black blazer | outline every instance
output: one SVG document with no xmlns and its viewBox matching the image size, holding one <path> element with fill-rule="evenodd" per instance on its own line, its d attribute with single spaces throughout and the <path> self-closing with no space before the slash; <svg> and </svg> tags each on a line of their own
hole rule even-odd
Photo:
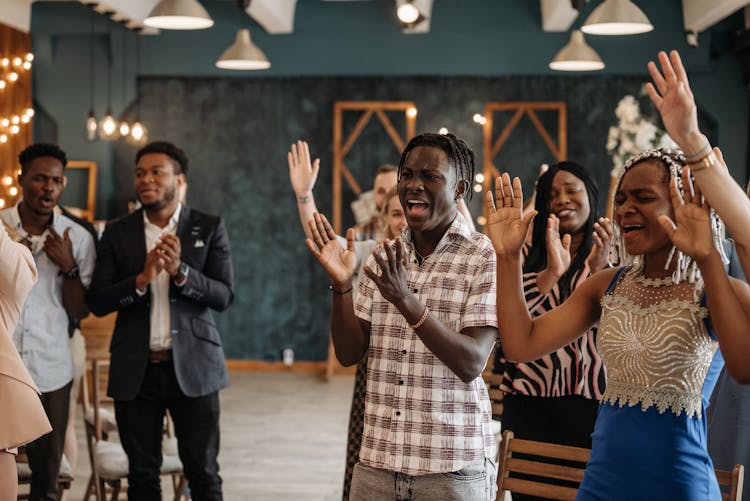
<svg viewBox="0 0 750 501">
<path fill-rule="evenodd" d="M 210 310 L 224 311 L 233 300 L 233 272 L 228 237 L 222 218 L 190 209 L 183 204 L 176 233 L 181 243 L 181 260 L 190 267 L 187 282 L 181 287 L 170 284 L 170 320 L 175 371 L 180 388 L 189 397 L 204 396 L 227 386 L 229 382 L 221 340 Z M 107 224 L 98 246 L 96 266 L 87 297 L 88 306 L 95 315 L 101 316 L 117 310 L 118 316 L 110 347 L 111 359 L 108 395 L 118 400 L 130 400 L 136 396 L 141 387 L 149 359 L 150 315 L 151 298 L 150 289 L 143 296 L 136 294 L 135 277 L 142 271 L 146 255 L 143 210 L 138 211 Z"/>
</svg>

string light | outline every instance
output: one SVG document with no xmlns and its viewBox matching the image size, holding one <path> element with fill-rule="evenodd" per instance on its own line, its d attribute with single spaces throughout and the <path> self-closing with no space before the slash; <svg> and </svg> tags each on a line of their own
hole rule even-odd
<svg viewBox="0 0 750 501">
<path fill-rule="evenodd" d="M 32 62 L 34 59 L 34 54 L 30 52 L 25 55 L 25 60 L 28 62 Z"/>
<path fill-rule="evenodd" d="M 409 107 L 406 111 L 407 116 L 412 118 L 417 116 L 417 108 L 415 107 Z"/>
<path fill-rule="evenodd" d="M 4 178 L 3 176 L 2 182 L 5 186 L 9 186 L 11 185 L 13 181 L 11 177 L 9 176 L 5 176 Z"/>
<path fill-rule="evenodd" d="M 476 182 L 479 183 L 483 183 L 485 179 L 485 177 L 483 173 L 477 173 L 475 177 Z"/>
<path fill-rule="evenodd" d="M 4 67 L 7 67 L 10 63 L 10 62 L 9 58 L 5 57 L 0 61 L 0 65 Z"/>
<path fill-rule="evenodd" d="M 22 67 L 26 70 L 30 70 L 31 68 L 31 64 L 29 61 L 25 61 L 22 63 Z"/>
<path fill-rule="evenodd" d="M 18 74 L 15 72 L 10 72 L 7 77 L 10 82 L 14 82 L 18 80 Z"/>
<path fill-rule="evenodd" d="M 12 125 L 10 128 L 10 133 L 14 135 L 19 133 L 20 129 L 18 125 Z"/>
<path fill-rule="evenodd" d="M 18 193 L 18 188 L 14 186 L 13 186 L 9 189 L 9 193 L 10 195 L 15 197 Z"/>
<path fill-rule="evenodd" d="M 0 134 L 0 143 L 7 143 L 8 139 L 7 135 L 5 134 Z"/>
<path fill-rule="evenodd" d="M 4 79 L 0 79 L 0 89 L 5 89 L 6 85 L 6 81 Z"/>
<path fill-rule="evenodd" d="M 5 206 L 5 200 L 2 198 L 0 198 L 0 208 L 6 207 Z"/>
<path fill-rule="evenodd" d="M 20 117 L 16 115 L 14 115 L 11 119 L 11 123 L 16 125 L 19 124 L 20 120 Z"/>
</svg>

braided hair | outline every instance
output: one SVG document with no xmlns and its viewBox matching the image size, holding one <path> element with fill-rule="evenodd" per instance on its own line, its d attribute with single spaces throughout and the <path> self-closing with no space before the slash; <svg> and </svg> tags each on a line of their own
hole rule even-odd
<svg viewBox="0 0 750 501">
<path fill-rule="evenodd" d="M 683 184 L 681 174 L 686 162 L 684 154 L 679 150 L 661 148 L 644 151 L 629 158 L 621 169 L 617 172 L 618 178 L 614 194 L 618 191 L 624 175 L 635 166 L 645 161 L 655 160 L 664 167 L 667 181 L 674 179 L 680 194 L 684 197 L 686 188 Z M 675 284 L 687 279 L 690 283 L 703 280 L 694 260 L 677 249 L 673 245 L 664 268 L 668 269 L 673 259 L 677 260 L 677 267 L 672 278 Z M 617 261 L 620 265 L 637 264 L 642 264 L 639 256 L 632 256 L 625 251 L 623 235 L 619 225 L 614 224 L 614 244 L 610 249 L 610 257 Z M 711 208 L 710 213 L 711 227 L 714 245 L 719 252 L 724 263 L 728 264 L 729 260 L 722 244 L 723 232 L 723 222 L 715 211 Z M 616 209 L 613 204 L 611 218 L 614 222 Z"/>
<path fill-rule="evenodd" d="M 400 179 L 404 163 L 410 151 L 415 148 L 421 146 L 438 148 L 444 151 L 454 168 L 456 173 L 457 183 L 466 183 L 466 188 L 463 193 L 470 201 L 472 192 L 469 188 L 474 178 L 475 168 L 475 157 L 473 152 L 466 142 L 451 133 L 444 134 L 430 133 L 423 133 L 412 138 L 405 148 L 401 156 L 398 168 L 398 178 Z"/>
<path fill-rule="evenodd" d="M 558 284 L 561 300 L 565 300 L 571 294 L 573 287 L 584 267 L 587 258 L 594 244 L 593 238 L 594 226 L 599 217 L 598 209 L 599 191 L 595 182 L 586 169 L 577 163 L 565 161 L 552 165 L 538 180 L 535 207 L 538 212 L 533 226 L 531 247 L 524 263 L 523 273 L 540 272 L 547 266 L 547 252 L 546 229 L 547 220 L 550 214 L 551 191 L 554 178 L 559 171 L 565 171 L 572 174 L 583 182 L 587 193 L 589 205 L 589 215 L 582 230 L 584 238 L 576 254 L 567 270 L 558 280 Z"/>
</svg>

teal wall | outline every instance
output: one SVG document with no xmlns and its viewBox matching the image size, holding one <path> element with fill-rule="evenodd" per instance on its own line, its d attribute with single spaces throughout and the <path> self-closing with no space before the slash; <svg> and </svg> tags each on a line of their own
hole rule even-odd
<svg viewBox="0 0 750 501">
<path fill-rule="evenodd" d="M 534 0 L 435 0 L 430 34 L 404 36 L 397 27 L 392 0 L 337 2 L 302 0 L 298 1 L 294 35 L 269 35 L 229 0 L 203 0 L 217 25 L 208 30 L 184 32 L 163 32 L 158 36 L 141 36 L 141 71 L 135 75 L 135 35 L 125 31 L 128 62 L 123 66 L 123 29 L 97 15 L 95 45 L 95 111 L 100 118 L 107 107 L 107 61 L 113 61 L 112 110 L 119 115 L 135 101 L 138 76 L 217 76 L 246 79 L 271 76 L 411 76 L 417 75 L 472 76 L 560 75 L 548 69 L 546 64 L 567 41 L 569 33 L 542 33 L 538 1 Z M 700 37 L 700 48 L 688 48 L 684 38 L 680 0 L 638 1 L 656 27 L 652 33 L 628 37 L 588 37 L 589 42 L 607 63 L 607 69 L 594 75 L 645 75 L 645 64 L 661 49 L 677 48 L 684 56 L 700 106 L 719 122 L 719 140 L 735 177 L 742 182 L 747 178 L 748 96 L 742 81 L 739 60 L 726 47 L 728 34 L 742 25 L 739 13 Z M 109 202 L 111 195 L 124 187 L 115 186 L 110 169 L 129 167 L 113 165 L 112 144 L 99 142 L 91 144 L 83 140 L 83 122 L 89 107 L 88 77 L 89 9 L 77 2 L 35 2 L 32 13 L 32 43 L 36 57 L 34 69 L 34 97 L 37 105 L 49 120 L 37 128 L 36 138 L 55 139 L 75 158 L 93 160 L 100 164 L 97 216 L 103 218 L 114 216 L 116 209 Z M 213 64 L 241 27 L 250 27 L 254 42 L 263 49 L 272 63 L 272 69 L 261 72 L 234 72 L 215 68 Z M 574 26 L 578 26 L 597 2 L 589 2 Z M 586 133 L 570 128 L 569 135 L 572 142 Z"/>
<path fill-rule="evenodd" d="M 107 60 L 113 61 L 112 108 L 115 114 L 133 113 L 138 106 L 152 138 L 172 139 L 185 148 L 193 160 L 189 194 L 190 205 L 225 215 L 232 240 L 237 282 L 237 304 L 219 317 L 229 357 L 276 360 L 284 347 L 293 346 L 299 359 L 322 360 L 326 353 L 328 303 L 324 277 L 304 248 L 286 172 L 285 154 L 289 144 L 299 137 L 310 139 L 324 166 L 315 193 L 322 211 L 330 212 L 331 114 L 335 100 L 413 100 L 419 107 L 417 131 L 433 130 L 444 125 L 466 138 L 481 160 L 481 130 L 469 118 L 489 101 L 567 101 L 569 112 L 569 155 L 595 170 L 601 184 L 606 184 L 610 162 L 605 150 L 607 127 L 615 124 L 614 107 L 623 94 L 636 93 L 646 77 L 645 64 L 660 49 L 678 48 L 684 56 L 706 128 L 724 151 L 735 177 L 743 183 L 747 176 L 748 99 L 737 57 L 726 49 L 731 31 L 742 24 L 736 15 L 701 37 L 699 49 L 686 47 L 679 0 L 639 1 L 657 29 L 651 34 L 615 38 L 587 37 L 607 64 L 605 72 L 582 75 L 559 74 L 546 69 L 548 61 L 568 41 L 568 33 L 542 33 L 537 0 L 435 0 L 430 35 L 402 35 L 395 23 L 392 0 L 352 2 L 298 1 L 295 35 L 268 35 L 229 0 L 203 1 L 217 24 L 213 29 L 196 32 L 171 32 L 141 37 L 141 72 L 134 74 L 135 35 L 97 15 L 95 30 L 95 109 L 100 118 L 107 106 Z M 33 6 L 34 95 L 38 113 L 35 119 L 35 138 L 58 141 L 72 159 L 93 160 L 99 164 L 97 217 L 110 218 L 122 214 L 125 199 L 131 195 L 134 146 L 123 143 L 84 142 L 83 125 L 89 106 L 89 10 L 77 2 L 37 2 Z M 238 28 L 247 26 L 274 66 L 263 72 L 231 72 L 214 68 L 214 61 L 233 39 Z M 531 184 L 536 164 L 547 159 L 544 146 L 522 130 L 498 161 Z M 368 127 L 363 144 L 348 160 L 358 179 L 366 180 L 375 164 L 399 159 L 386 140 Z M 130 61 L 123 66 L 123 34 Z M 474 198 L 471 209 L 478 214 L 481 196 Z"/>
</svg>

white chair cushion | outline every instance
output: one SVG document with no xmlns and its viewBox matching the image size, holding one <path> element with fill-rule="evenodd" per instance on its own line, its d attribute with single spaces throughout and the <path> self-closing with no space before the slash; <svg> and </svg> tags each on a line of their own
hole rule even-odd
<svg viewBox="0 0 750 501">
<path fill-rule="evenodd" d="M 98 441 L 94 453 L 97 466 L 97 472 L 102 479 L 109 480 L 114 480 L 124 478 L 128 476 L 129 469 L 127 456 L 120 443 L 116 442 L 102 441 Z M 182 465 L 179 457 L 165 454 L 162 459 L 161 474 L 167 474 L 178 473 L 182 471 Z"/>
<path fill-rule="evenodd" d="M 19 481 L 27 481 L 31 479 L 31 470 L 28 463 L 22 462 L 17 464 L 17 473 Z M 70 464 L 65 455 L 63 455 L 62 458 L 59 472 L 59 476 L 63 477 L 72 478 L 72 473 Z"/>
<path fill-rule="evenodd" d="M 117 426 L 115 417 L 113 413 L 107 409 L 100 407 L 99 415 L 101 424 L 101 428 L 103 433 L 109 433 L 113 431 L 117 430 Z M 85 419 L 88 424 L 92 426 L 94 425 L 94 414 L 93 409 L 89 408 L 85 414 Z"/>
</svg>

